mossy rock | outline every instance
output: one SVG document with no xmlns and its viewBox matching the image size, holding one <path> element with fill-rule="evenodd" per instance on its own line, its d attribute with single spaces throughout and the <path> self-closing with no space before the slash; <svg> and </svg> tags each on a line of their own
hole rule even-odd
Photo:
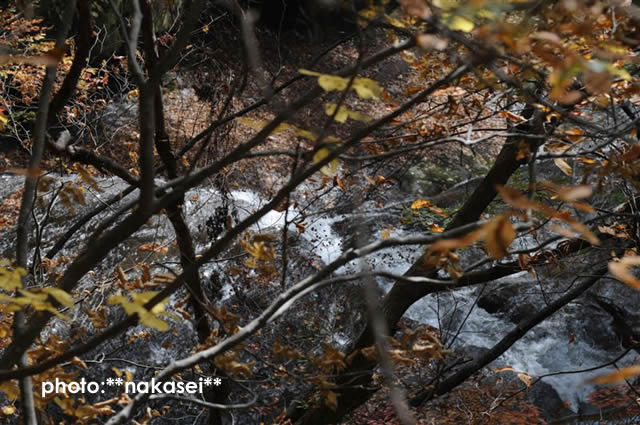
<svg viewBox="0 0 640 425">
<path fill-rule="evenodd" d="M 476 177 L 485 175 L 490 167 L 489 161 L 480 155 L 474 155 L 462 152 L 460 155 L 450 156 L 441 156 L 424 162 L 410 168 L 403 178 L 404 187 L 410 192 L 418 196 L 431 197 L 439 194 L 460 183 Z"/>
</svg>

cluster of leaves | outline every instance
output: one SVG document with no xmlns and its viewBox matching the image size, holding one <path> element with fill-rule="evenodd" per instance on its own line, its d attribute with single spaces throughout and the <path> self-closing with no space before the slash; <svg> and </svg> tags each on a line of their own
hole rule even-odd
<svg viewBox="0 0 640 425">
<path fill-rule="evenodd" d="M 75 40 L 70 37 L 62 50 L 56 50 L 50 33 L 54 28 L 46 26 L 41 18 L 29 19 L 11 7 L 0 10 L 0 19 L 3 23 L 0 33 L 0 135 L 9 135 L 19 141 L 26 147 L 30 146 L 30 131 L 35 115 L 40 88 L 46 65 L 56 64 L 60 72 L 55 87 L 59 88 L 65 76 L 71 68 L 75 46 Z M 113 72 L 118 73 L 124 66 L 121 60 L 109 65 L 104 61 L 97 67 L 85 66 L 77 84 L 77 93 L 71 104 L 66 105 L 60 117 L 65 124 L 73 124 L 83 128 L 87 126 L 86 117 L 90 112 L 103 108 L 106 104 L 103 93 L 109 81 L 109 74 Z"/>
</svg>

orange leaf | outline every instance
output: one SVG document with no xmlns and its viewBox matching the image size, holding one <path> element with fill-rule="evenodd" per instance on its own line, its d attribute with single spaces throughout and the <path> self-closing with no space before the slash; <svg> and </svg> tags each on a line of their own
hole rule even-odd
<svg viewBox="0 0 640 425">
<path fill-rule="evenodd" d="M 498 114 L 512 121 L 517 122 L 522 122 L 527 120 L 523 117 L 519 115 L 517 115 L 508 111 L 502 111 Z"/>
<path fill-rule="evenodd" d="M 626 256 L 618 262 L 609 262 L 608 268 L 611 274 L 619 280 L 624 283 L 635 288 L 640 290 L 640 280 L 638 280 L 630 270 L 632 266 L 640 265 L 640 256 Z"/>
<path fill-rule="evenodd" d="M 421 199 L 418 199 L 412 203 L 410 208 L 413 209 L 419 209 L 432 206 L 434 204 L 430 201 Z"/>
<path fill-rule="evenodd" d="M 640 365 L 635 365 L 620 369 L 612 373 L 589 380 L 588 383 L 593 384 L 605 384 L 618 382 L 630 378 L 640 375 Z"/>
<path fill-rule="evenodd" d="M 508 248 L 513 241 L 516 235 L 515 230 L 507 216 L 501 216 L 496 219 L 492 220 L 486 227 L 485 247 L 488 253 L 495 259 L 500 259 L 508 254 Z"/>
</svg>

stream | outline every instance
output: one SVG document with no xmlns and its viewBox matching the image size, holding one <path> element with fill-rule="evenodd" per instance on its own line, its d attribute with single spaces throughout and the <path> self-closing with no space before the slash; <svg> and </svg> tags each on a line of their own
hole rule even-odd
<svg viewBox="0 0 640 425">
<path fill-rule="evenodd" d="M 541 308 L 552 293 L 569 287 L 581 268 L 587 269 L 602 258 L 579 256 L 569 261 L 568 270 L 554 270 L 550 265 L 537 269 L 537 278 L 524 271 L 481 287 L 472 287 L 425 298 L 413 305 L 405 315 L 413 321 L 441 329 L 444 341 L 452 348 L 482 350 L 491 347 L 514 326 L 514 318 L 523 317 Z M 536 327 L 490 366 L 495 368 L 507 366 L 535 377 L 549 373 L 589 368 L 611 361 L 624 351 L 617 340 L 610 324 L 612 318 L 587 296 L 582 296 Z M 384 231 L 389 236 L 408 236 L 424 232 L 399 225 L 389 228 L 398 221 L 398 213 L 417 197 L 413 194 L 399 194 L 382 209 L 366 203 L 359 210 L 328 214 L 305 213 L 305 233 L 298 233 L 292 223 L 289 230 L 305 242 L 300 249 L 311 250 L 305 254 L 326 265 L 342 253 L 354 223 L 365 223 L 370 233 L 370 240 L 381 238 Z M 210 240 L 205 229 L 215 207 L 227 202 L 233 206 L 235 220 L 241 220 L 266 202 L 260 195 L 249 190 L 229 191 L 226 201 L 216 189 L 201 187 L 186 193 L 185 211 L 200 251 L 206 248 Z M 172 228 L 164 217 L 154 216 L 152 221 L 110 254 L 95 273 L 110 273 L 117 264 L 134 264 L 152 255 L 138 249 L 142 244 L 154 242 L 167 245 L 169 256 L 174 255 Z M 590 373 L 564 374 L 544 378 L 555 390 L 563 401 L 569 402 L 572 410 L 589 411 L 587 396 L 595 387 L 583 384 L 588 379 L 615 369 L 611 366 Z M 398 274 L 404 273 L 422 251 L 413 247 L 399 247 L 382 250 L 369 257 L 368 262 L 372 268 Z M 635 308 L 640 300 L 638 293 L 616 282 L 604 280 L 591 291 L 626 309 L 628 314 L 637 319 Z M 86 205 L 74 205 L 76 216 L 97 206 L 126 187 L 116 179 L 98 179 L 102 193 L 84 185 Z M 46 252 L 69 225 L 69 210 L 56 202 L 43 234 L 42 252 Z M 285 212 L 271 211 L 249 230 L 255 233 L 281 233 Z M 23 181 L 22 176 L 0 175 L 0 200 L 20 189 Z M 13 246 L 12 232 L 5 229 L 0 240 L 0 256 L 10 257 Z M 480 305 L 491 305 L 492 297 L 511 300 L 508 307 L 490 313 Z M 222 272 L 226 263 L 222 260 L 208 264 L 201 270 L 204 276 Z M 461 262 L 467 264 L 480 258 L 482 251 L 474 248 L 463 252 Z M 68 242 L 67 247 L 87 243 L 87 227 Z M 338 274 L 356 272 L 359 265 L 354 261 L 338 270 Z M 233 294 L 233 283 L 227 279 L 222 289 L 224 300 Z M 617 366 L 630 364 L 637 356 L 631 351 Z M 533 241 L 520 237 L 513 244 L 519 247 L 529 246 Z M 391 287 L 391 281 L 379 279 L 380 286 L 386 291 Z M 336 335 L 336 342 L 343 345 L 347 342 L 345 335 Z M 70 182 L 80 180 L 72 175 L 56 180 Z M 289 207 L 289 220 L 300 213 L 293 207 Z M 93 279 L 92 275 L 82 279 L 88 285 Z M 97 217 L 103 218 L 111 214 L 109 209 Z"/>
</svg>

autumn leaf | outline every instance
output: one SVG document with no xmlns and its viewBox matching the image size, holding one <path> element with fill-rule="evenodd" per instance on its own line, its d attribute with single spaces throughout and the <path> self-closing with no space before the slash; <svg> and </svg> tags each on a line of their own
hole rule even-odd
<svg viewBox="0 0 640 425">
<path fill-rule="evenodd" d="M 337 158 L 335 158 L 330 161 L 328 165 L 323 166 L 320 171 L 324 174 L 329 176 L 333 176 L 336 174 L 339 164 Z M 316 152 L 313 157 L 313 162 L 317 163 L 327 158 L 330 154 L 330 149 L 322 147 Z"/>
<path fill-rule="evenodd" d="M 353 88 L 361 99 L 372 99 L 379 100 L 382 95 L 382 89 L 378 83 L 374 80 L 367 78 L 356 78 L 353 83 Z"/>
<path fill-rule="evenodd" d="M 636 289 L 640 290 L 640 281 L 631 271 L 631 267 L 640 265 L 640 256 L 634 256 L 626 256 L 617 262 L 612 261 L 608 265 L 608 269 L 613 276 L 622 282 Z"/>
<path fill-rule="evenodd" d="M 435 233 L 440 233 L 444 232 L 445 228 L 442 227 L 435 223 L 430 225 L 430 230 Z"/>
<path fill-rule="evenodd" d="M 71 359 L 71 363 L 83 369 L 87 370 L 88 368 L 86 363 L 82 360 L 76 356 L 75 356 Z"/>
<path fill-rule="evenodd" d="M 6 260 L 0 260 L 0 288 L 4 289 L 8 291 L 12 291 L 16 289 L 22 288 L 22 277 L 26 275 L 26 269 L 19 267 L 13 267 L 10 261 L 5 259 Z"/>
<path fill-rule="evenodd" d="M 338 403 L 337 399 L 338 395 L 338 394 L 332 391 L 327 391 L 325 392 L 324 393 L 325 397 L 324 398 L 324 402 L 326 406 L 335 411 L 337 409 Z"/>
<path fill-rule="evenodd" d="M 395 349 L 389 351 L 390 360 L 397 364 L 402 365 L 410 366 L 416 363 L 415 361 L 407 356 L 407 352 L 405 350 Z"/>
<path fill-rule="evenodd" d="M 640 365 L 636 365 L 622 368 L 612 373 L 602 376 L 591 379 L 587 383 L 596 385 L 601 384 L 606 384 L 619 382 L 640 375 Z"/>
<path fill-rule="evenodd" d="M 333 91 L 343 91 L 347 89 L 350 79 L 333 75 L 320 73 L 304 69 L 300 69 L 299 74 L 318 77 L 317 80 L 319 86 L 324 90 L 328 92 Z M 374 99 L 379 100 L 382 95 L 382 89 L 376 81 L 368 78 L 360 77 L 355 77 L 351 88 L 363 99 Z"/>
<path fill-rule="evenodd" d="M 17 409 L 12 405 L 5 405 L 7 406 L 3 406 L 0 410 L 4 416 L 10 416 L 16 413 L 17 411 Z"/>
<path fill-rule="evenodd" d="M 133 299 L 133 302 L 130 301 L 129 297 L 116 295 L 111 296 L 107 299 L 107 303 L 111 305 L 120 305 L 128 315 L 138 314 L 140 323 L 144 325 L 160 331 L 168 331 L 169 327 L 168 323 L 158 318 L 157 315 L 163 314 L 164 304 L 168 299 L 166 299 L 154 306 L 150 311 L 143 306 L 157 294 L 157 292 L 151 291 L 146 292 L 134 293 L 130 295 Z"/>
<path fill-rule="evenodd" d="M 325 372 L 331 372 L 334 368 L 339 372 L 346 368 L 345 359 L 345 354 L 336 348 L 335 348 L 329 344 L 325 344 L 325 354 L 317 359 L 316 360 L 316 364 L 318 368 Z"/>
<path fill-rule="evenodd" d="M 533 380 L 531 376 L 523 372 L 519 372 L 521 373 L 517 373 L 517 375 L 518 379 L 522 381 L 527 387 L 528 388 L 530 388 Z"/>
<path fill-rule="evenodd" d="M 487 251 L 493 258 L 498 259 L 508 255 L 508 248 L 513 241 L 516 235 L 515 230 L 508 217 L 504 216 L 500 216 L 489 223 L 485 226 L 486 235 L 485 238 L 485 248 Z"/>
<path fill-rule="evenodd" d="M 587 185 L 565 186 L 567 187 L 556 186 L 548 183 L 544 183 L 544 186 L 549 188 L 555 192 L 556 192 L 552 199 L 559 199 L 570 202 L 590 197 L 593 191 L 591 187 Z"/>
<path fill-rule="evenodd" d="M 50 295 L 58 302 L 62 305 L 69 308 L 73 307 L 73 300 L 70 294 L 63 290 L 55 287 L 46 287 L 41 289 L 42 292 Z"/>
<path fill-rule="evenodd" d="M 104 191 L 97 182 L 91 174 L 86 168 L 79 164 L 74 164 L 74 168 L 78 173 L 81 179 L 94 190 L 97 192 L 102 192 Z"/>
<path fill-rule="evenodd" d="M 466 247 L 472 244 L 476 241 L 480 239 L 484 236 L 485 232 L 484 227 L 475 231 L 469 233 L 461 237 L 457 238 L 448 239 L 444 239 L 434 242 L 429 248 L 429 252 L 442 251 L 448 251 L 452 250 Z"/>
<path fill-rule="evenodd" d="M 500 111 L 499 114 L 500 115 L 512 121 L 517 122 L 522 122 L 527 120 L 523 117 L 505 110 L 506 111 Z"/>
<path fill-rule="evenodd" d="M 37 178 L 43 174 L 43 170 L 39 168 L 31 168 L 27 169 L 21 168 L 11 168 L 7 170 L 7 171 L 13 174 L 22 176 L 33 179 Z"/>
<path fill-rule="evenodd" d="M 433 203 L 430 201 L 422 199 L 418 199 L 413 202 L 410 207 L 412 209 L 420 209 L 433 206 Z"/>
<path fill-rule="evenodd" d="M 474 22 L 462 16 L 456 15 L 446 21 L 448 26 L 451 30 L 465 32 L 470 32 L 475 28 Z"/>
<path fill-rule="evenodd" d="M 494 369 L 494 372 L 498 373 L 510 371 L 514 371 L 513 367 L 509 366 L 505 366 L 507 367 L 498 368 Z"/>
<path fill-rule="evenodd" d="M 558 158 L 554 158 L 554 163 L 562 172 L 568 176 L 570 176 L 573 174 L 573 170 L 571 166 L 564 159 Z"/>
<path fill-rule="evenodd" d="M 326 115 L 331 116 L 335 115 L 334 119 L 341 123 L 345 123 L 349 117 L 350 118 L 357 121 L 368 122 L 373 119 L 369 116 L 359 112 L 350 110 L 341 105 L 336 114 L 336 109 L 337 105 L 334 103 L 327 103 L 325 106 L 325 111 Z"/>
</svg>

